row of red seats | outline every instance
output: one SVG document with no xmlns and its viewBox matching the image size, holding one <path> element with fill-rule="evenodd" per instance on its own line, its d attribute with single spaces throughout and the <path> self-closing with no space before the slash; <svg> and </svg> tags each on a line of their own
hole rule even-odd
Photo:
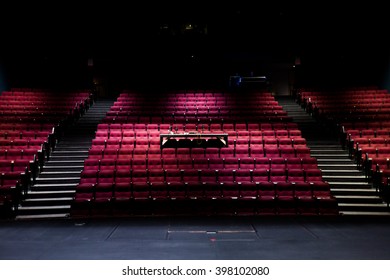
<svg viewBox="0 0 390 280">
<path fill-rule="evenodd" d="M 227 93 L 219 91 L 217 92 L 185 92 L 187 93 L 179 92 L 171 92 L 165 93 L 163 98 L 161 99 L 172 98 L 184 98 L 186 99 L 195 97 L 199 98 L 200 97 L 208 97 L 206 98 L 215 97 L 235 97 L 231 93 Z M 144 95 L 134 92 L 121 92 L 117 100 L 128 99 L 145 100 Z M 257 92 L 255 93 L 248 93 L 244 95 L 241 95 L 241 97 L 249 97 L 256 98 L 264 100 L 265 99 L 269 99 L 274 100 L 274 95 L 273 97 L 272 93 L 266 92 Z"/>
<path fill-rule="evenodd" d="M 167 119 L 159 117 L 157 118 L 161 118 L 161 123 L 168 124 L 185 124 L 192 123 L 196 124 L 219 123 L 231 123 L 236 121 L 239 122 L 244 122 L 246 121 L 255 123 L 256 122 L 261 122 L 266 123 L 270 122 L 279 123 L 281 122 L 288 123 L 293 121 L 292 117 L 288 116 L 271 115 L 269 116 L 245 115 L 247 116 L 237 116 L 233 118 L 229 116 L 225 118 L 220 117 L 210 118 L 201 118 L 193 117 L 195 118 L 179 117 L 175 117 Z M 103 123 L 112 124 L 137 123 L 141 123 L 142 119 L 137 116 L 112 116 L 110 117 L 105 117 L 102 121 Z M 149 115 L 148 119 L 153 117 Z M 154 123 L 158 120 L 154 120 L 152 122 Z"/>
<path fill-rule="evenodd" d="M 285 157 L 287 158 L 296 157 L 300 158 L 305 157 L 310 157 L 310 148 L 306 147 L 283 147 L 281 148 L 277 147 L 265 148 L 261 147 L 245 148 L 236 148 L 238 149 L 230 148 L 190 148 L 165 148 L 162 150 L 159 148 L 136 148 L 132 149 L 130 148 L 104 148 L 98 147 L 96 148 L 91 148 L 88 153 L 88 157 L 101 158 L 115 158 L 126 157 L 133 158 L 137 157 L 146 158 L 162 158 L 173 157 L 188 158 L 225 157 Z"/>
<path fill-rule="evenodd" d="M 215 182 L 205 183 L 173 183 L 169 184 L 163 183 L 150 184 L 128 183 L 103 184 L 91 185 L 80 190 L 76 195 L 72 208 L 72 216 L 99 215 L 127 215 L 131 214 L 162 215 L 214 214 L 225 215 L 333 215 L 337 215 L 337 202 L 330 193 L 328 184 L 323 182 L 315 182 L 311 183 L 303 182 L 294 183 L 286 182 L 281 183 L 263 182 L 254 184 L 250 182 L 223 184 Z"/>
<path fill-rule="evenodd" d="M 373 129 L 374 131 L 384 129 L 389 129 L 390 127 L 390 121 L 385 120 L 377 122 L 378 121 L 372 121 L 368 122 L 356 120 L 352 122 L 342 122 L 341 121 L 340 126 L 344 127 L 345 130 L 356 130 L 361 131 L 359 130 Z"/>
<path fill-rule="evenodd" d="M 238 131 L 259 131 L 261 132 L 267 130 L 275 131 L 280 130 L 298 130 L 298 125 L 295 123 L 287 122 L 279 123 L 281 122 L 269 123 L 210 123 L 190 124 L 190 126 L 184 124 L 166 123 L 153 123 L 146 122 L 142 123 L 120 123 L 116 124 L 100 123 L 97 128 L 97 132 L 103 131 L 107 131 L 120 130 L 127 131 L 131 130 L 138 131 L 144 130 L 145 131 L 173 131 L 177 129 L 179 131 L 194 130 L 203 131 L 227 131 L 231 130 Z"/>
<path fill-rule="evenodd" d="M 14 160 L 4 159 L 0 159 L 0 173 L 9 172 L 25 172 L 27 169 L 27 171 L 31 168 L 31 164 L 33 164 L 33 160 L 27 158 L 23 159 L 19 158 Z"/>
<path fill-rule="evenodd" d="M 22 159 L 24 158 L 33 159 L 35 155 L 36 156 L 38 150 L 36 148 L 28 149 L 12 148 L 14 149 L 1 149 L 0 147 L 0 159 L 11 159 L 9 160 L 18 159 Z"/>
<path fill-rule="evenodd" d="M 228 143 L 229 147 L 233 147 L 234 149 L 241 148 L 291 148 L 306 147 L 306 140 L 301 137 L 285 137 L 281 138 L 269 137 L 258 137 L 258 136 L 249 138 L 239 135 L 233 136 L 229 135 Z M 92 148 L 98 147 L 103 148 L 115 148 L 119 149 L 124 148 L 130 149 L 139 148 L 159 148 L 161 144 L 160 137 L 153 137 L 149 135 L 149 137 L 137 137 L 139 138 L 117 136 L 105 137 L 99 135 L 99 137 L 92 140 Z M 174 139 L 177 147 L 183 147 L 185 144 L 190 147 L 201 146 L 206 143 L 215 140 L 213 139 L 197 139 L 196 136 L 194 138 L 180 139 L 181 140 Z"/>
<path fill-rule="evenodd" d="M 167 105 L 169 105 L 169 96 L 161 100 L 156 100 L 147 102 L 138 107 L 140 110 L 133 111 L 134 108 L 123 108 L 123 103 L 116 107 L 115 111 L 109 111 L 104 121 L 107 123 L 113 123 L 138 122 L 133 115 L 147 115 L 150 119 L 154 115 L 156 115 L 156 108 L 161 108 L 160 115 L 164 115 L 162 119 L 159 123 L 173 122 L 182 123 L 195 123 L 202 122 L 206 123 L 210 121 L 220 121 L 227 118 L 238 119 L 236 118 L 246 119 L 250 118 L 260 120 L 266 120 L 279 121 L 277 120 L 287 121 L 292 119 L 286 116 L 286 112 L 279 107 L 281 110 L 269 110 L 269 112 L 264 111 L 262 115 L 258 107 L 253 109 L 247 104 L 253 104 L 256 102 L 248 102 L 251 100 L 243 100 L 243 97 L 238 98 L 230 95 L 231 101 L 226 100 L 226 108 L 225 112 L 221 112 L 221 108 L 216 108 L 215 113 L 210 118 L 210 107 L 204 109 L 204 115 L 198 115 L 199 110 L 193 111 L 194 115 L 189 115 L 186 105 L 189 101 L 187 96 L 178 107 L 182 107 L 182 113 L 179 117 L 177 113 L 178 108 L 175 103 L 172 107 L 172 111 L 169 111 Z M 139 100 L 135 99 L 129 99 L 129 102 L 134 102 L 134 104 L 139 104 Z M 273 100 L 275 106 L 279 106 L 272 95 L 268 97 Z M 197 102 L 194 101 L 191 106 L 196 106 Z M 126 98 L 124 96 L 121 101 L 125 102 Z M 252 117 L 256 114 L 256 118 Z M 137 120 L 139 122 L 145 122 Z"/>
<path fill-rule="evenodd" d="M 101 158 L 87 158 L 84 162 L 84 170 L 93 170 L 98 171 L 107 170 L 111 170 L 162 169 L 180 169 L 178 170 L 191 169 L 199 170 L 210 169 L 218 170 L 225 169 L 282 169 L 286 170 L 297 169 L 301 169 L 305 170 L 310 169 L 318 169 L 317 159 L 312 157 L 294 158 L 269 158 L 265 157 L 261 158 L 235 158 L 229 157 L 227 158 Z"/>
<path fill-rule="evenodd" d="M 101 129 L 96 132 L 96 138 L 103 138 L 107 140 L 112 139 L 132 138 L 137 139 L 151 139 L 160 138 L 160 134 L 182 134 L 193 134 L 193 139 L 200 135 L 207 134 L 228 134 L 229 138 L 240 139 L 252 139 L 256 138 L 269 139 L 298 138 L 302 139 L 301 136 L 301 131 L 297 129 L 279 130 L 253 130 L 249 131 L 245 130 L 236 130 L 232 129 L 222 130 L 196 130 L 195 126 L 189 125 L 184 126 L 180 126 L 185 130 L 179 130 L 179 126 L 169 126 L 169 129 L 167 131 L 161 130 L 146 130 L 148 131 L 142 129 L 138 130 L 113 129 L 107 130 Z M 208 135 L 204 135 L 205 138 Z"/>
<path fill-rule="evenodd" d="M 280 168 L 276 169 L 242 169 L 238 170 L 232 169 L 201 169 L 203 170 L 189 169 L 181 170 L 176 168 L 168 169 L 157 168 L 155 169 L 133 169 L 129 170 L 125 169 L 113 170 L 82 170 L 80 182 L 78 187 L 83 187 L 91 184 L 128 182 L 137 183 L 157 183 L 168 182 L 166 183 L 179 182 L 185 183 L 192 182 L 218 182 L 222 183 L 245 182 L 251 182 L 255 183 L 260 182 L 323 182 L 322 173 L 318 168 L 310 169 L 286 169 Z"/>
<path fill-rule="evenodd" d="M 346 131 L 349 137 L 353 139 L 360 137 L 374 138 L 379 137 L 387 137 L 389 136 L 390 128 L 387 128 L 383 129 L 360 129 L 362 130 L 356 129 L 347 129 Z"/>
<path fill-rule="evenodd" d="M 52 129 L 52 125 L 53 124 L 41 122 L 43 123 L 33 123 L 29 122 L 31 123 L 0 123 L 0 130 L 3 131 L 17 131 L 21 132 L 32 131 L 51 131 Z"/>
<path fill-rule="evenodd" d="M 4 130 L 0 129 L 0 139 L 17 140 L 42 140 L 46 139 L 48 135 L 52 132 L 52 127 L 51 125 L 51 129 L 39 130 Z"/>
<path fill-rule="evenodd" d="M 283 110 L 282 106 L 259 105 L 253 104 L 246 107 L 234 105 L 213 105 L 213 106 L 204 104 L 200 106 L 200 104 L 190 106 L 186 105 L 181 106 L 175 105 L 162 106 L 162 105 L 137 106 L 125 105 L 117 105 L 112 107 L 106 114 L 108 116 L 122 115 L 127 116 L 139 115 L 144 116 L 152 115 L 163 116 L 167 118 L 170 116 L 198 116 L 221 116 L 234 115 L 247 114 L 253 112 L 257 112 L 257 114 L 270 114 L 275 113 L 283 114 Z"/>
<path fill-rule="evenodd" d="M 251 116 L 252 114 L 256 114 L 256 116 L 264 118 L 276 116 L 283 117 L 287 116 L 287 112 L 280 110 L 265 110 L 259 111 L 254 109 L 254 110 L 237 111 L 227 110 L 219 112 L 197 112 L 169 111 L 165 109 L 164 112 L 157 113 L 156 109 L 151 109 L 147 111 L 143 109 L 139 111 L 110 111 L 106 113 L 106 118 L 122 118 L 126 117 L 132 119 L 139 117 L 139 122 L 144 120 L 149 121 L 151 116 L 156 116 L 161 117 L 161 119 L 164 123 L 177 120 L 184 119 L 192 120 L 203 119 L 234 119 L 239 118 L 243 116 Z M 7 114 L 10 115 L 14 114 L 16 113 L 11 111 Z M 388 113 L 385 111 L 381 112 L 373 112 L 376 113 Z"/>
<path fill-rule="evenodd" d="M 127 102 L 124 101 L 120 102 L 115 102 L 113 106 L 110 108 L 110 112 L 118 112 L 122 111 L 127 112 L 141 112 L 144 110 L 149 113 L 155 106 L 156 111 L 166 114 L 164 110 L 165 109 L 170 113 L 182 113 L 180 114 L 189 113 L 193 113 L 191 114 L 200 113 L 206 114 L 209 113 L 233 113 L 236 111 L 243 111 L 242 106 L 237 107 L 233 107 L 230 105 L 214 103 L 192 102 L 165 104 L 164 105 L 160 104 L 135 105 L 133 102 Z M 253 104 L 248 104 L 247 107 L 250 111 L 255 110 L 259 110 L 259 112 L 266 111 L 274 111 L 283 110 L 283 106 L 277 105 L 277 101 L 274 102 L 267 102 L 263 103 L 257 102 Z"/>
<path fill-rule="evenodd" d="M 300 102 L 306 103 L 305 106 L 311 107 L 316 106 L 323 117 L 333 118 L 339 123 L 343 123 L 347 119 L 351 123 L 356 121 L 360 122 L 364 121 L 369 123 L 373 122 L 377 123 L 387 118 L 384 115 L 388 114 L 388 110 L 383 109 L 383 104 L 386 104 L 390 97 L 387 91 L 383 90 L 377 96 L 375 91 L 371 92 L 363 91 L 362 92 L 356 91 L 353 92 L 349 91 L 340 92 L 340 91 L 332 93 L 328 91 L 324 92 L 316 92 L 315 94 L 312 92 L 301 93 L 301 98 L 304 98 Z M 377 97 L 376 101 L 383 101 L 372 103 L 366 102 L 364 98 L 374 99 Z"/>
<path fill-rule="evenodd" d="M 331 99 L 337 96 L 341 95 L 356 98 L 357 101 L 365 98 L 369 99 L 374 97 L 378 97 L 380 98 L 388 96 L 388 91 L 385 89 L 370 89 L 366 90 L 362 89 L 351 90 L 347 89 L 344 89 L 340 90 L 320 90 L 315 91 L 311 90 L 312 91 L 301 90 L 300 94 L 301 94 L 302 98 L 310 98 L 312 97 L 327 98 Z"/>
</svg>

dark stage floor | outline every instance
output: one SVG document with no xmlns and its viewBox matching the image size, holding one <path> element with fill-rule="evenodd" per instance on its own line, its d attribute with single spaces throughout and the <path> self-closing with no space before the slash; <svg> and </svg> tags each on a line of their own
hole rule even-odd
<svg viewBox="0 0 390 280">
<path fill-rule="evenodd" d="M 7 260 L 146 260 L 154 259 L 159 260 L 179 259 L 184 260 L 227 260 L 231 259 L 248 260 L 264 259 L 273 260 L 316 260 L 361 259 L 381 260 L 390 259 L 390 218 L 334 217 L 172 217 L 136 217 L 129 218 L 82 220 L 0 221 L 0 259 Z"/>
</svg>

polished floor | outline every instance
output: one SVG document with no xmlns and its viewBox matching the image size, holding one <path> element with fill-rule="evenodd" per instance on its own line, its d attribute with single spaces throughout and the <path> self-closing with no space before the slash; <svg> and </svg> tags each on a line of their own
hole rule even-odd
<svg viewBox="0 0 390 280">
<path fill-rule="evenodd" d="M 386 217 L 223 217 L 135 217 L 131 218 L 76 220 L 0 221 L 0 259 L 7 260 L 169 260 L 175 259 L 188 260 L 303 260 L 390 260 L 390 219 Z"/>
</svg>

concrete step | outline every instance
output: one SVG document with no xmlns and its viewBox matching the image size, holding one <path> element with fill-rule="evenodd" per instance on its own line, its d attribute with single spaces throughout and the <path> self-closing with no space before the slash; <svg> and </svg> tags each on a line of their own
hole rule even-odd
<svg viewBox="0 0 390 280">
<path fill-rule="evenodd" d="M 348 155 L 348 152 L 345 151 L 341 149 L 337 149 L 333 148 L 325 149 L 312 148 L 310 146 L 311 153 L 318 154 L 341 154 L 339 153 L 343 154 Z"/>
<path fill-rule="evenodd" d="M 390 216 L 390 209 L 389 212 L 383 211 L 379 212 L 375 211 L 340 211 L 340 214 L 346 216 Z"/>
<path fill-rule="evenodd" d="M 360 182 L 364 181 L 366 177 L 363 175 L 344 176 L 331 175 L 324 175 L 322 176 L 325 181 L 332 182 Z"/>
<path fill-rule="evenodd" d="M 327 150 L 340 150 L 344 152 L 346 152 L 346 151 L 342 149 L 339 143 L 337 142 L 338 143 L 330 144 L 312 144 L 310 145 L 310 149 L 317 150 L 322 150 L 320 151 Z"/>
<path fill-rule="evenodd" d="M 93 122 L 89 122 L 89 119 L 87 123 L 87 121 L 82 122 L 78 122 L 77 124 L 78 125 L 70 128 L 70 129 L 75 130 L 84 128 L 93 129 L 97 127 L 97 125 Z"/>
<path fill-rule="evenodd" d="M 48 214 L 30 215 L 17 215 L 15 218 L 15 220 L 36 220 L 45 219 L 43 220 L 52 219 L 65 219 L 70 217 L 70 214 L 68 213 L 60 213 L 56 214 Z"/>
<path fill-rule="evenodd" d="M 76 150 L 68 149 L 64 149 L 60 150 L 56 149 L 51 155 L 51 159 L 53 155 L 54 156 L 73 156 L 83 156 L 87 157 L 88 155 L 89 150 L 87 149 L 80 149 Z"/>
<path fill-rule="evenodd" d="M 311 152 L 311 156 L 316 158 L 319 159 L 337 159 L 337 160 L 341 159 L 345 159 L 349 161 L 351 161 L 351 160 L 348 155 L 349 154 L 345 154 L 339 153 L 340 154 L 334 153 L 328 153 L 330 154 L 324 153 L 315 153 Z"/>
<path fill-rule="evenodd" d="M 50 198 L 65 197 L 69 197 L 73 198 L 76 192 L 73 188 L 72 190 L 68 190 L 42 191 L 29 191 L 27 195 L 27 197 L 32 199 L 37 198 Z"/>
<path fill-rule="evenodd" d="M 307 145 L 310 147 L 312 144 L 317 143 L 320 137 L 323 142 L 324 143 L 328 142 L 329 143 L 335 143 L 335 136 L 332 135 L 328 133 L 326 135 L 326 132 L 322 132 L 322 134 L 320 134 L 320 132 L 313 131 L 305 132 L 302 129 L 302 136 L 303 134 L 307 142 Z"/>
<path fill-rule="evenodd" d="M 360 176 L 364 174 L 359 170 L 357 169 L 348 170 L 350 169 L 343 170 L 338 169 L 334 169 L 320 168 L 321 169 L 323 174 L 325 175 L 329 175 L 333 174 L 339 176 L 351 176 L 355 175 Z"/>
<path fill-rule="evenodd" d="M 24 206 L 49 206 L 64 205 L 71 204 L 73 197 L 54 197 L 52 198 L 29 198 L 24 200 L 22 204 Z"/>
<path fill-rule="evenodd" d="M 79 134 L 78 133 L 82 135 L 86 135 L 91 134 L 95 132 L 97 128 L 97 126 L 84 125 L 84 126 L 76 128 L 73 128 L 67 131 L 67 132 L 68 137 L 71 133 Z"/>
<path fill-rule="evenodd" d="M 86 134 L 82 134 L 78 135 L 78 132 L 73 135 L 74 134 L 69 132 L 67 136 L 71 138 L 61 139 L 56 146 L 57 147 L 75 147 L 73 148 L 82 147 L 86 147 L 91 144 L 95 136 L 95 132 Z"/>
<path fill-rule="evenodd" d="M 343 196 L 352 196 L 356 195 L 361 196 L 367 196 L 365 197 L 372 196 L 378 196 L 378 194 L 374 188 L 344 188 L 346 189 L 338 188 L 331 188 L 331 191 L 333 195 L 338 196 L 336 195 Z"/>
<path fill-rule="evenodd" d="M 84 165 L 67 166 L 63 166 L 57 165 L 59 166 L 53 165 L 55 166 L 49 166 L 45 165 L 42 170 L 42 174 L 44 172 L 58 172 L 63 171 L 67 172 L 76 171 L 82 171 L 84 167 Z"/>
<path fill-rule="evenodd" d="M 47 206 L 20 206 L 18 209 L 18 216 L 21 215 L 33 215 L 52 214 L 60 214 L 58 213 L 68 214 L 70 213 L 71 205 L 51 205 Z"/>
<path fill-rule="evenodd" d="M 318 166 L 323 172 L 328 170 L 337 171 L 356 171 L 361 172 L 357 169 L 357 165 L 353 163 L 348 163 L 350 164 L 318 164 Z"/>
<path fill-rule="evenodd" d="M 72 137 L 72 136 L 77 137 L 75 140 L 83 138 L 85 139 L 83 140 L 88 139 L 93 139 L 94 135 L 95 137 L 96 129 L 88 129 L 84 128 L 86 129 L 75 130 L 67 131 L 67 136 Z"/>
<path fill-rule="evenodd" d="M 383 203 L 383 201 L 380 197 L 376 196 L 356 195 L 335 195 L 336 199 L 337 199 L 338 203 L 350 203 L 354 204 L 359 203 L 372 204 L 379 203 Z"/>
<path fill-rule="evenodd" d="M 371 184 L 367 182 L 347 182 L 333 181 L 329 181 L 330 188 L 335 189 L 335 188 L 348 189 L 346 188 L 352 189 L 350 188 L 355 188 L 359 189 L 364 188 L 372 189 L 372 184 Z"/>
<path fill-rule="evenodd" d="M 61 161 L 56 160 L 52 160 L 45 162 L 45 167 L 48 166 L 77 166 L 84 165 L 84 160 L 83 160 L 77 159 L 79 160 L 59 160 Z"/>
<path fill-rule="evenodd" d="M 316 157 L 317 159 L 318 164 L 353 164 L 353 162 L 348 158 L 328 158 Z M 355 165 L 356 167 L 356 164 Z"/>
<path fill-rule="evenodd" d="M 75 171 L 43 171 L 39 174 L 39 178 L 59 178 L 64 176 L 75 177 L 80 177 L 81 171 L 79 170 Z"/>
<path fill-rule="evenodd" d="M 80 177 L 79 176 L 77 177 L 64 177 L 48 178 L 44 178 L 38 177 L 36 180 L 36 184 L 42 185 L 45 184 L 56 184 L 73 183 L 77 183 L 80 181 Z"/>
<path fill-rule="evenodd" d="M 89 143 L 78 143 L 78 141 L 76 141 L 65 143 L 60 142 L 60 144 L 56 145 L 55 150 L 56 151 L 65 150 L 63 149 L 72 150 L 88 150 L 92 144 L 92 139 L 94 138 L 91 138 L 91 141 L 87 142 Z"/>
<path fill-rule="evenodd" d="M 66 147 L 62 146 L 60 147 L 56 146 L 53 153 L 58 153 L 56 152 L 62 153 L 66 153 L 68 151 L 76 152 L 76 151 L 81 153 L 82 155 L 82 152 L 88 152 L 92 145 L 92 143 L 88 144 L 90 145 L 75 147 L 77 146 L 72 146 Z M 61 155 L 60 153 L 59 155 Z"/>
<path fill-rule="evenodd" d="M 63 138 L 58 144 L 58 146 L 65 146 L 74 145 L 75 147 L 87 145 L 91 143 L 91 140 L 85 139 L 84 137 L 80 137 L 81 140 L 77 140 L 79 139 L 75 136 L 75 137 L 68 138 L 69 136 L 67 138 Z"/>
<path fill-rule="evenodd" d="M 54 154 L 50 156 L 49 162 L 52 161 L 61 161 L 66 160 L 64 161 L 75 160 L 83 160 L 87 158 L 88 157 L 88 153 L 81 155 L 64 155 L 66 154 L 60 155 Z"/>
<path fill-rule="evenodd" d="M 78 184 L 79 183 L 57 183 L 53 184 L 36 184 L 30 188 L 32 192 L 33 191 L 53 191 L 60 190 L 58 191 L 69 190 L 75 190 Z"/>
<path fill-rule="evenodd" d="M 340 212 L 341 211 L 361 211 L 365 212 L 370 211 L 381 212 L 389 212 L 390 208 L 388 208 L 386 203 L 340 203 L 338 204 Z"/>
</svg>

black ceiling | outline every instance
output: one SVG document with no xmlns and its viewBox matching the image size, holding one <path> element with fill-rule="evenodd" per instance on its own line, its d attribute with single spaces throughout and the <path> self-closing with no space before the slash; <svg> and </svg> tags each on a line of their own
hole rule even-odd
<svg viewBox="0 0 390 280">
<path fill-rule="evenodd" d="M 56 55 L 65 55 L 72 52 L 89 55 L 111 56 L 128 50 L 157 51 L 166 45 L 175 48 L 175 44 L 193 44 L 201 49 L 216 48 L 229 51 L 256 50 L 277 50 L 281 53 L 296 53 L 324 49 L 341 50 L 352 47 L 362 50 L 374 44 L 381 48 L 385 42 L 387 31 L 388 14 L 384 8 L 355 4 L 349 7 L 338 7 L 329 4 L 323 5 L 316 2 L 310 5 L 285 4 L 275 3 L 266 5 L 260 1 L 239 1 L 231 5 L 225 1 L 211 6 L 210 1 L 189 1 L 182 4 L 144 2 L 136 5 L 132 1 L 121 4 L 105 2 L 100 4 L 96 1 L 91 6 L 72 5 L 67 2 L 37 6 L 35 2 L 29 6 L 15 6 L 1 11 L 2 45 L 11 53 L 26 52 L 30 54 L 41 53 L 56 53 Z M 207 35 L 202 37 L 183 34 L 178 34 L 177 30 L 186 24 L 194 24 L 207 27 Z M 161 25 L 168 27 L 172 32 L 161 33 Z"/>
<path fill-rule="evenodd" d="M 383 54 L 388 58 L 390 48 L 387 39 L 389 15 L 385 7 L 364 3 L 345 6 L 336 5 L 328 1 L 321 3 L 317 1 L 309 4 L 275 1 L 266 4 L 262 1 L 242 1 L 213 3 L 216 1 L 182 1 L 178 3 L 143 1 L 139 4 L 134 1 L 113 3 L 108 1 L 100 2 L 96 1 L 88 5 L 68 1 L 40 3 L 34 2 L 25 4 L 13 3 L 12 6 L 2 7 L 0 14 L 1 41 L 0 48 L 0 62 L 5 61 L 12 70 L 26 68 L 26 73 L 31 73 L 35 69 L 42 68 L 44 73 L 51 72 L 55 67 L 67 70 L 86 67 L 88 58 L 93 58 L 96 66 L 100 64 L 107 68 L 119 66 L 123 69 L 138 68 L 146 73 L 153 68 L 162 72 L 167 68 L 176 68 L 179 73 L 184 66 L 206 68 L 213 74 L 214 68 L 209 66 L 219 65 L 219 69 L 229 69 L 228 65 L 232 63 L 285 62 L 293 63 L 296 56 L 300 57 L 303 64 L 333 63 L 368 62 L 383 60 Z M 190 23 L 193 30 L 185 30 Z"/>
</svg>

